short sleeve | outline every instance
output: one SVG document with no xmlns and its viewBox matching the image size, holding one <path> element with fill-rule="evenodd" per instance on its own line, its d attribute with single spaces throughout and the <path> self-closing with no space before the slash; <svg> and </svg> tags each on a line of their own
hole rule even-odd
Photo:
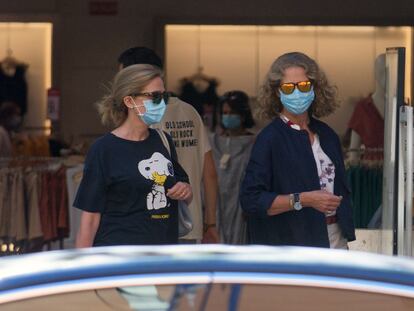
<svg viewBox="0 0 414 311">
<path fill-rule="evenodd" d="M 85 163 L 82 180 L 78 190 L 76 196 L 73 206 L 79 209 L 89 212 L 103 213 L 105 208 L 106 196 L 106 186 L 102 166 L 100 153 L 102 152 L 96 144 L 93 145 L 88 153 Z"/>
</svg>

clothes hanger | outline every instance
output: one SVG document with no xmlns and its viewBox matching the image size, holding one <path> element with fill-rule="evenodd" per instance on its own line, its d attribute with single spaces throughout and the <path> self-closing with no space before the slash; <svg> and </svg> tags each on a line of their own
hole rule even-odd
<svg viewBox="0 0 414 311">
<path fill-rule="evenodd" d="M 183 78 L 181 81 L 182 85 L 189 83 L 193 84 L 196 89 L 200 92 L 201 92 L 205 91 L 208 87 L 210 83 L 210 82 L 214 80 L 203 73 L 203 67 L 199 66 L 201 67 L 198 67 L 197 72 L 192 75 L 188 77 Z"/>
<path fill-rule="evenodd" d="M 11 48 L 8 48 L 6 53 L 6 57 L 0 61 L 3 70 L 7 75 L 12 76 L 14 75 L 17 67 L 20 66 L 25 68 L 25 70 L 28 66 L 28 65 L 19 61 L 13 56 L 13 52 Z"/>
<path fill-rule="evenodd" d="M 199 66 L 196 73 L 195 73 L 191 76 L 188 79 L 193 82 L 198 81 L 196 80 L 201 80 L 209 82 L 213 79 L 212 78 L 203 73 L 203 67 L 201 66 Z"/>
<path fill-rule="evenodd" d="M 192 83 L 199 92 L 204 92 L 213 82 L 215 86 L 219 85 L 219 80 L 210 76 L 206 75 L 203 71 L 203 67 L 199 66 L 197 70 L 197 72 L 190 76 L 183 79 L 181 83 L 185 84 L 189 82 Z"/>
</svg>

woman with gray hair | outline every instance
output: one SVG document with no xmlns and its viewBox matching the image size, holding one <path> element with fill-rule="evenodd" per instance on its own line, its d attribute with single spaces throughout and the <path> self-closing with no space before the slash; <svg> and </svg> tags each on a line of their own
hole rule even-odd
<svg viewBox="0 0 414 311">
<path fill-rule="evenodd" d="M 107 95 L 97 104 L 103 123 L 114 123 L 115 129 L 97 140 L 90 149 L 87 156 L 83 177 L 73 206 L 82 210 L 81 222 L 76 243 L 77 247 L 117 245 L 173 244 L 178 242 L 178 219 L 177 200 L 183 200 L 190 204 L 192 193 L 187 174 L 178 163 L 173 141 L 169 135 L 149 128 L 149 126 L 162 120 L 169 94 L 165 92 L 161 69 L 153 66 L 141 65 L 130 66 L 118 72 Z"/>
<path fill-rule="evenodd" d="M 293 245 L 348 249 L 347 242 L 355 240 L 355 236 L 349 189 L 345 176 L 345 171 L 339 138 L 329 126 L 316 118 L 324 117 L 332 113 L 338 105 L 336 99 L 336 89 L 330 85 L 324 73 L 313 59 L 300 52 L 293 52 L 282 55 L 274 61 L 261 88 L 258 99 L 262 115 L 274 120 L 257 136 L 246 171 L 241 192 L 241 206 L 248 215 L 249 242 L 253 244 Z"/>
</svg>

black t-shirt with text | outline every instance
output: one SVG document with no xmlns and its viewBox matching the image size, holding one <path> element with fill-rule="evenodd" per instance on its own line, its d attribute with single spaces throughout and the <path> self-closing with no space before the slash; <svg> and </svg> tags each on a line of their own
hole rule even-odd
<svg viewBox="0 0 414 311">
<path fill-rule="evenodd" d="M 166 195 L 168 189 L 172 187 L 178 181 L 189 182 L 187 174 L 177 161 L 177 156 L 171 138 L 167 135 L 171 150 L 171 156 L 165 147 L 158 133 L 154 129 L 149 129 L 149 135 L 144 141 L 136 141 L 126 140 L 109 133 L 99 139 L 91 146 L 86 159 L 83 177 L 73 206 L 85 211 L 101 213 L 101 220 L 94 241 L 93 246 L 119 245 L 173 244 L 178 242 L 178 224 L 177 201 L 169 199 Z"/>
</svg>

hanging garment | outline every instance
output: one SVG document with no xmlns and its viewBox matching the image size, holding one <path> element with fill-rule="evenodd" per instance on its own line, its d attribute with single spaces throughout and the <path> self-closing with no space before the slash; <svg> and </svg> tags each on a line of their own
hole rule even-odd
<svg viewBox="0 0 414 311">
<path fill-rule="evenodd" d="M 57 181 L 52 172 L 42 172 L 41 177 L 41 186 L 40 205 L 39 203 L 40 210 L 42 229 L 44 241 L 48 242 L 56 240 L 58 235 L 57 230 L 57 210 L 56 206 L 57 204 L 56 199 Z"/>
<path fill-rule="evenodd" d="M 51 155 L 48 136 L 42 135 L 28 135 L 24 133 L 20 133 L 14 136 L 12 140 L 12 155 L 16 157 L 22 157 L 20 156 L 29 157 L 48 157 Z"/>
<path fill-rule="evenodd" d="M 19 160 L 5 159 L 7 167 L 0 168 L 0 239 L 4 243 L 13 243 L 16 249 L 19 253 L 41 251 L 44 243 L 64 239 L 69 233 L 69 218 L 67 205 L 66 167 L 61 165 L 60 160 L 53 159 L 27 158 Z"/>
<path fill-rule="evenodd" d="M 185 81 L 182 87 L 181 93 L 179 97 L 182 100 L 192 105 L 198 112 L 205 122 L 206 126 L 210 127 L 214 125 L 214 114 L 216 110 L 215 107 L 218 100 L 218 96 L 216 92 L 217 84 L 217 80 L 213 79 L 208 82 L 207 88 L 203 91 L 199 91 L 192 81 L 188 80 L 183 80 Z"/>
<path fill-rule="evenodd" d="M 66 178 L 67 192 L 69 211 L 70 234 L 68 238 L 64 242 L 65 249 L 70 248 L 75 248 L 76 235 L 79 229 L 82 211 L 79 209 L 73 207 L 73 203 L 82 178 L 82 174 L 84 166 L 82 163 L 74 167 L 66 169 Z"/>
<path fill-rule="evenodd" d="M 8 179 L 7 168 L 2 168 L 4 169 L 0 169 L 0 239 L 3 239 L 7 237 L 9 224 L 10 214 L 9 216 L 8 201 L 9 196 L 8 193 Z"/>
<path fill-rule="evenodd" d="M 39 208 L 39 186 L 38 188 L 39 181 L 39 177 L 37 172 L 33 171 L 28 171 L 24 176 L 24 184 L 25 190 L 27 215 L 28 227 L 28 239 L 30 240 L 42 237 L 42 233 L 40 217 Z"/>
<path fill-rule="evenodd" d="M 382 203 L 382 167 L 368 167 L 361 165 L 348 167 L 346 171 L 348 180 L 352 190 L 352 201 L 353 205 L 355 228 L 367 228 L 374 215 Z"/>
<path fill-rule="evenodd" d="M 254 135 L 226 137 L 215 134 L 211 134 L 211 143 L 218 177 L 219 189 L 217 221 L 220 237 L 222 242 L 230 244 L 247 244 L 247 225 L 243 216 L 243 212 L 240 206 L 239 195 L 239 191 L 240 187 L 250 155 L 250 152 L 253 145 Z"/>
<path fill-rule="evenodd" d="M 380 113 L 375 105 L 371 96 L 365 98 L 358 102 L 355 108 L 352 116 L 349 122 L 348 127 L 356 132 L 361 138 L 362 143 L 368 148 L 382 148 L 384 144 L 384 120 Z"/>
<path fill-rule="evenodd" d="M 68 197 L 66 179 L 66 168 L 62 166 L 55 174 L 56 182 L 56 206 L 55 206 L 57 213 L 57 224 L 56 222 L 57 230 L 57 238 L 61 239 L 69 237 L 70 230 L 69 225 Z"/>
<path fill-rule="evenodd" d="M 26 66 L 22 66 L 18 65 L 13 75 L 7 75 L 0 65 L 0 103 L 6 101 L 11 101 L 16 103 L 20 107 L 21 111 L 21 115 L 25 115 L 27 111 L 27 85 L 25 77 Z"/>
<path fill-rule="evenodd" d="M 12 147 L 10 138 L 8 133 L 3 126 L 0 125 L 0 157 L 10 157 L 12 154 Z"/>
<path fill-rule="evenodd" d="M 27 138 L 31 141 L 33 148 L 33 150 L 31 156 L 38 157 L 49 157 L 50 155 L 49 141 L 47 136 L 45 135 L 33 135 L 35 136 L 30 136 Z"/>
<path fill-rule="evenodd" d="M 27 134 L 22 134 L 18 133 L 20 134 L 14 136 L 12 139 L 12 156 L 15 157 L 29 157 L 33 156 L 35 148 L 35 147 L 32 140 L 31 140 Z"/>
<path fill-rule="evenodd" d="M 9 206 L 10 210 L 9 212 L 10 218 L 8 218 L 10 222 L 8 237 L 17 241 L 21 241 L 27 238 L 26 219 L 24 196 L 23 171 L 20 169 L 16 169 L 9 173 L 9 192 L 8 193 L 10 197 Z"/>
</svg>

